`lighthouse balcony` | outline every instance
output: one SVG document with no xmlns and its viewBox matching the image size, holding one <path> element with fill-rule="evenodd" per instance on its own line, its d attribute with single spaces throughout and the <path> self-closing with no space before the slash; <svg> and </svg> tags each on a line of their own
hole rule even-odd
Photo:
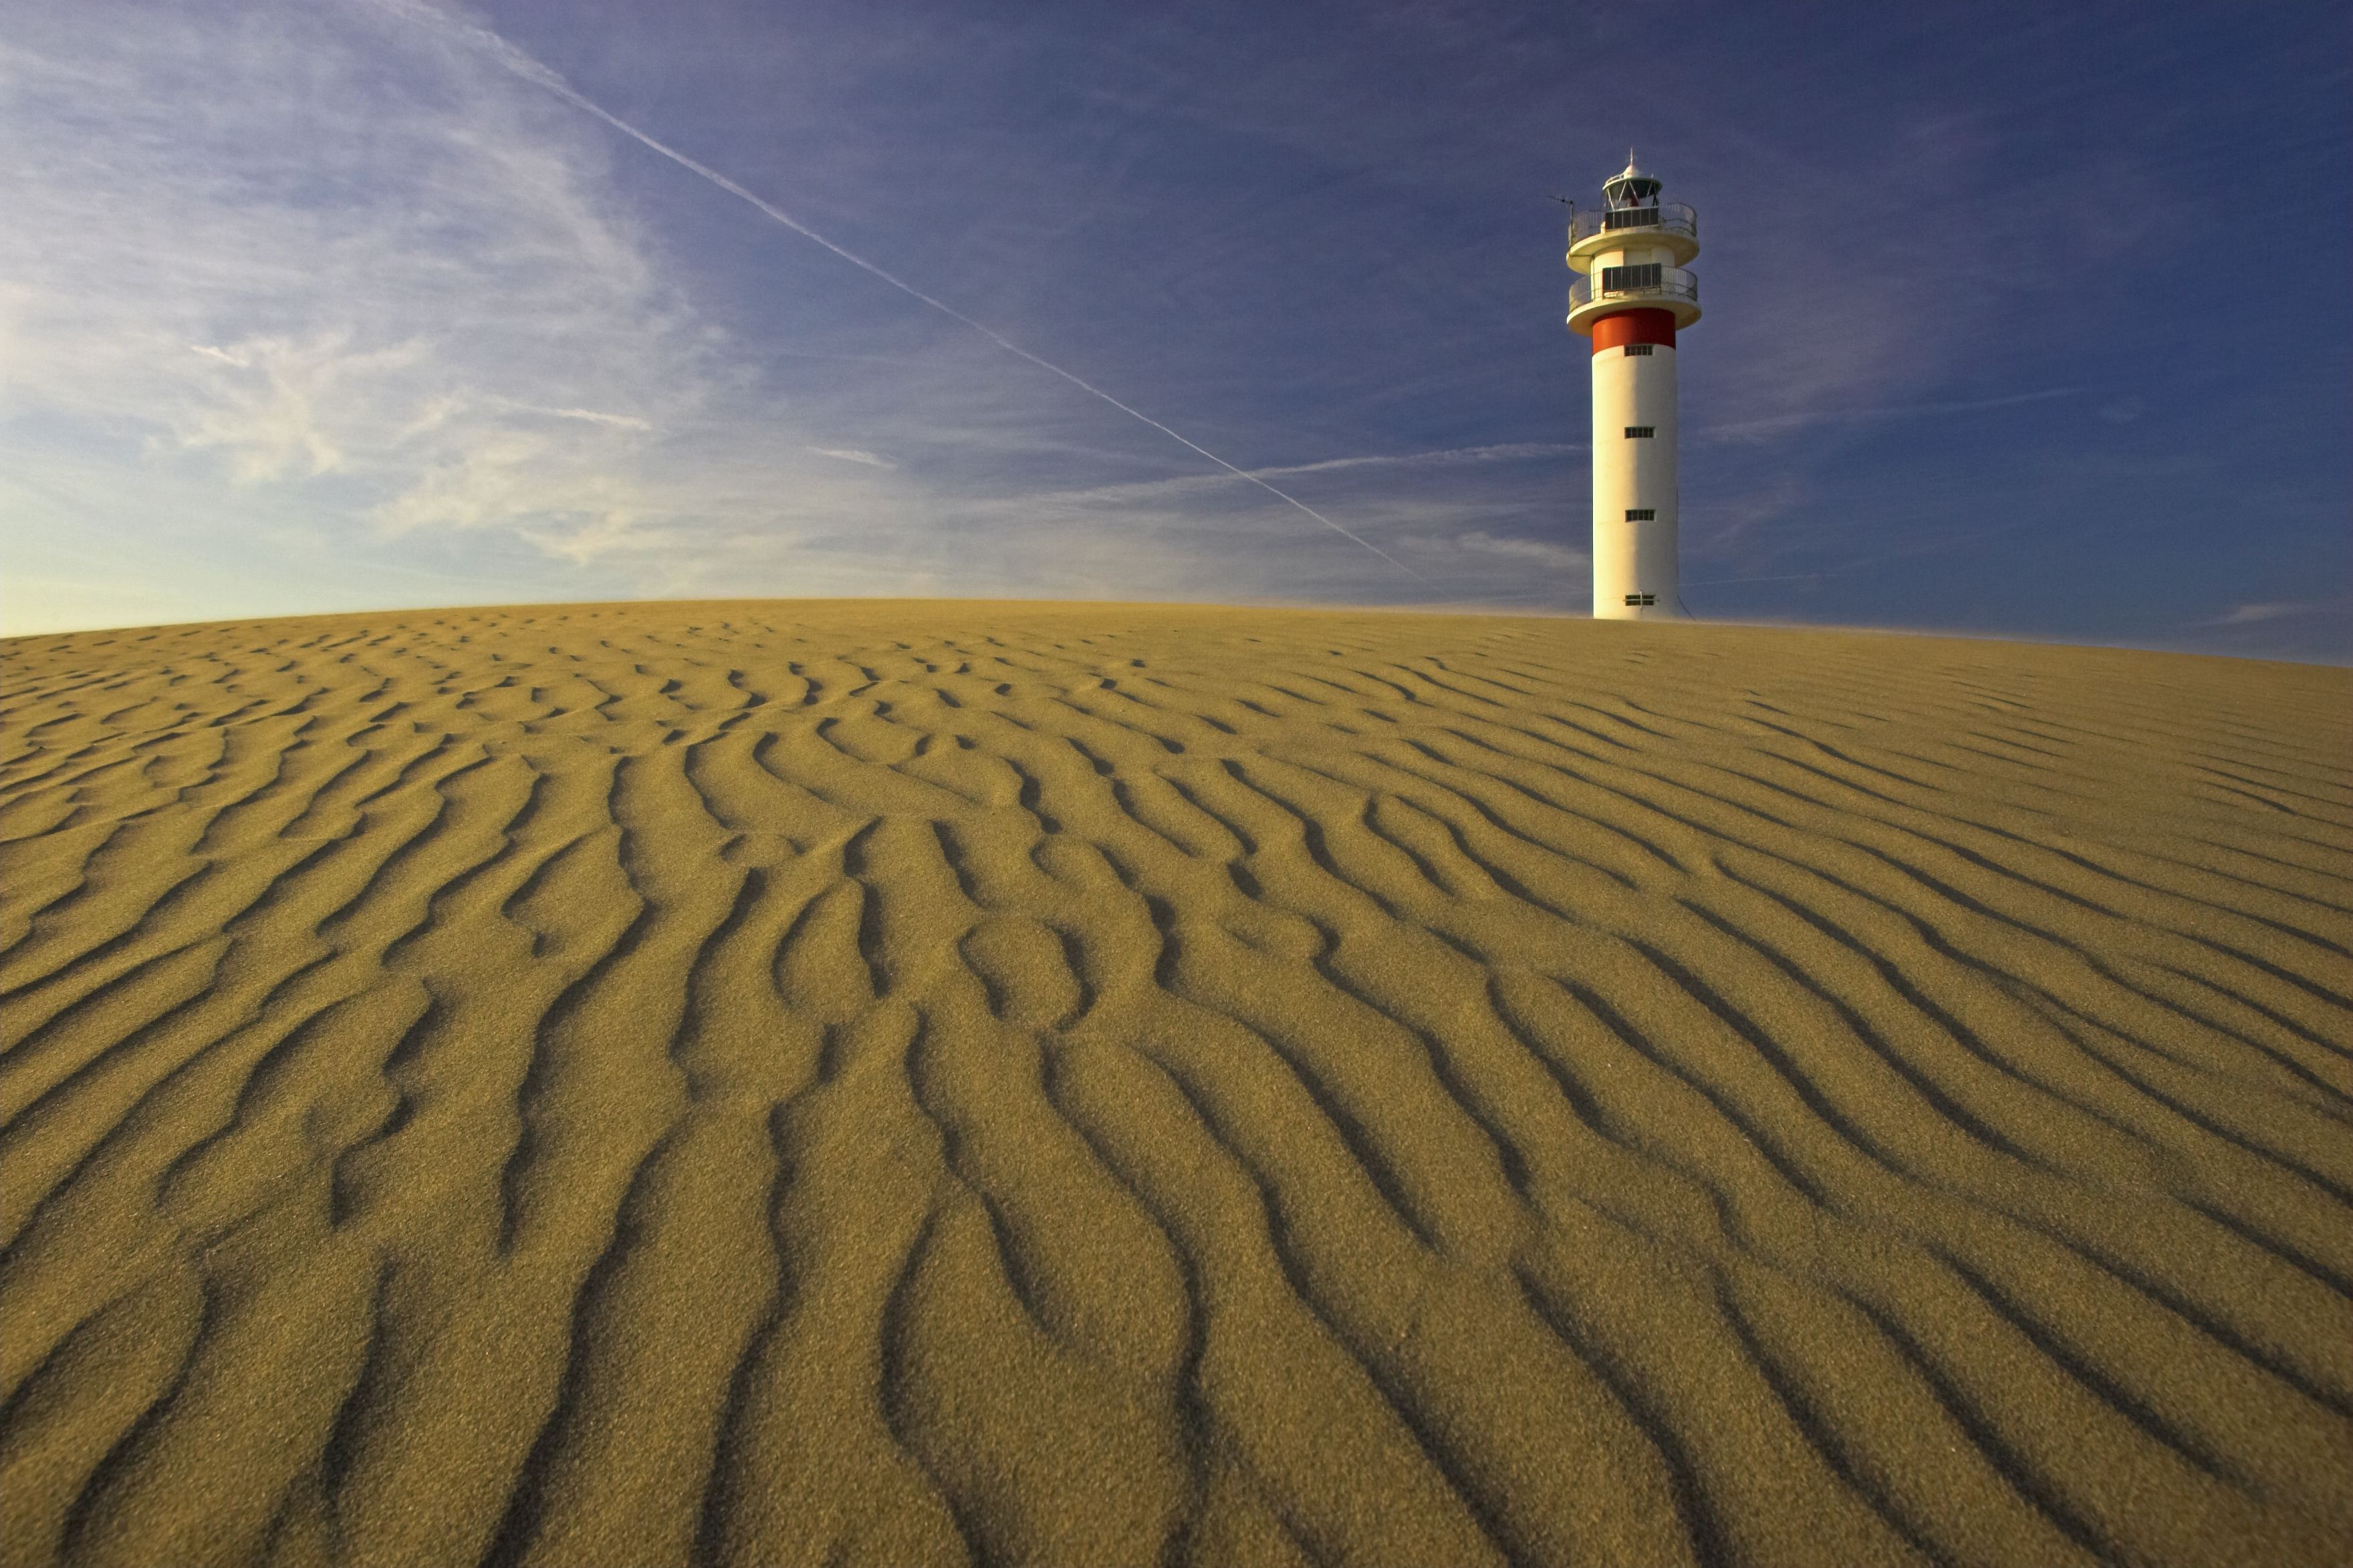
<svg viewBox="0 0 2353 1568">
<path fill-rule="evenodd" d="M 1573 214 L 1568 233 L 1568 259 L 1571 268 L 1581 273 L 1588 270 L 1593 258 L 1608 253 L 1636 247 L 1668 251 L 1676 266 L 1690 262 L 1699 252 L 1696 215 L 1690 206 L 1676 203 L 1654 203 L 1645 206 L 1607 208 Z"/>
<path fill-rule="evenodd" d="M 1652 265 L 1604 268 L 1599 275 L 1577 279 L 1569 290 L 1567 323 L 1573 331 L 1590 335 L 1594 320 L 1628 309 L 1663 309 L 1673 316 L 1677 328 L 1688 327 L 1699 319 L 1698 280 L 1688 269 Z"/>
<path fill-rule="evenodd" d="M 1634 231 L 1659 230 L 1686 236 L 1696 240 L 1696 213 L 1688 205 L 1677 203 L 1657 203 L 1645 206 L 1602 209 L 1573 214 L 1569 233 L 1571 243 L 1601 235 L 1630 234 Z"/>
</svg>

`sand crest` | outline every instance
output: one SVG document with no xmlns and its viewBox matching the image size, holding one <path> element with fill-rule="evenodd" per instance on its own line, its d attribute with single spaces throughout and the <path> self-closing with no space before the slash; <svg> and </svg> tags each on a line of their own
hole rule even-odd
<svg viewBox="0 0 2353 1568">
<path fill-rule="evenodd" d="M 2353 685 L 2347 671 L 2093 649 L 1777 630 L 1139 606 L 765 602 L 389 614 L 14 639 L 0 684 L 0 1563 L 31 1564 L 1606 1563 L 2320 1564 L 2353 1542 Z"/>
</svg>

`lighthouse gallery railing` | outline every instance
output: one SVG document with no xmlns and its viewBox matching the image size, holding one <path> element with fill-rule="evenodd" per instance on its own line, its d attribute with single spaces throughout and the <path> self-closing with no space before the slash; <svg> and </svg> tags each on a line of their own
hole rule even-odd
<svg viewBox="0 0 2353 1568">
<path fill-rule="evenodd" d="M 1688 269 L 1658 268 L 1656 281 L 1646 279 L 1629 286 L 1595 288 L 1595 279 L 1589 277 L 1575 279 L 1568 293 L 1569 307 L 1572 311 L 1590 302 L 1622 299 L 1630 300 L 1650 298 L 1683 299 L 1697 303 L 1699 281 Z M 1640 274 L 1649 274 L 1652 268 L 1622 269 Z"/>
<path fill-rule="evenodd" d="M 1602 209 L 1572 214 L 1568 237 L 1571 244 L 1598 234 L 1651 229 L 1680 234 L 1697 239 L 1695 211 L 1686 205 L 1663 203 L 1643 207 Z"/>
</svg>

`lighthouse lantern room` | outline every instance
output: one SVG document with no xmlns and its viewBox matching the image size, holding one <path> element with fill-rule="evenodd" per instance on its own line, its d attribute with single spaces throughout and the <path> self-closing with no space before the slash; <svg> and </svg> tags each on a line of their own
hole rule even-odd
<svg viewBox="0 0 2353 1568">
<path fill-rule="evenodd" d="M 1683 618 L 1678 593 L 1677 332 L 1700 319 L 1697 279 L 1683 267 L 1699 253 L 1696 216 L 1688 205 L 1661 201 L 1662 182 L 1637 167 L 1630 153 L 1627 168 L 1604 184 L 1602 209 L 1572 214 L 1567 265 L 1578 275 L 1569 293 L 1568 327 L 1591 340 L 1593 509 L 1592 528 L 1593 615 L 1599 619 Z"/>
</svg>

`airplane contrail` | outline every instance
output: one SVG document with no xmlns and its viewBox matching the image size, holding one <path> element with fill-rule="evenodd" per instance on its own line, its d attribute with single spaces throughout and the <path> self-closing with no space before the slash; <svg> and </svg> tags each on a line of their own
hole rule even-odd
<svg viewBox="0 0 2353 1568">
<path fill-rule="evenodd" d="M 617 117 L 575 89 L 561 75 L 491 29 L 464 20 L 422 0 L 371 0 L 375 4 L 413 24 L 458 35 L 512 74 L 544 89 L 759 210 L 765 216 L 906 294 L 981 334 L 1000 348 L 1055 375 L 1167 437 L 1236 476 L 1261 489 L 1419 581 L 1422 575 L 1375 544 L 1284 491 L 1233 464 L 1072 373 L 1029 351 L 993 330 L 812 229 L 734 181 Z"/>
</svg>

